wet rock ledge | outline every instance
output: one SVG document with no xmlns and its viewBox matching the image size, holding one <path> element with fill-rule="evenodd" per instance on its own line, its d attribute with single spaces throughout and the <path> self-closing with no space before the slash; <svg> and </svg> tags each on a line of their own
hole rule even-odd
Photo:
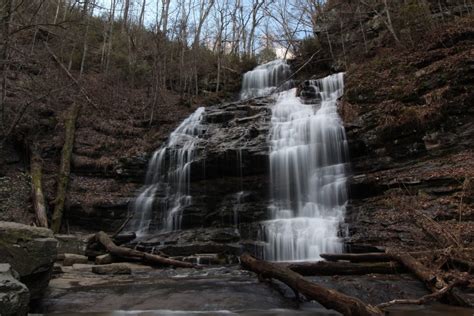
<svg viewBox="0 0 474 316">
<path fill-rule="evenodd" d="M 47 287 L 52 274 L 54 261 L 56 260 L 57 250 L 57 240 L 53 237 L 53 233 L 50 229 L 29 226 L 17 223 L 0 221 L 0 260 L 1 264 L 0 285 L 2 292 L 0 303 L 0 315 L 20 315 L 24 314 L 26 301 L 26 311 L 28 304 L 28 300 L 34 301 L 40 299 L 44 293 Z"/>
</svg>

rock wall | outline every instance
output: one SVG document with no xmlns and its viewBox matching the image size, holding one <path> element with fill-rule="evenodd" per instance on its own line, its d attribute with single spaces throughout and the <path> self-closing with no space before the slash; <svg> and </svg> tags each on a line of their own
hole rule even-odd
<svg viewBox="0 0 474 316">
<path fill-rule="evenodd" d="M 20 281 L 28 287 L 30 294 L 30 299 L 37 299 L 41 297 L 49 282 L 57 252 L 57 240 L 53 238 L 53 234 L 51 230 L 44 228 L 34 227 L 12 222 L 4 222 L 0 221 L 0 263 L 8 263 L 19 275 Z"/>
<path fill-rule="evenodd" d="M 193 202 L 183 210 L 181 231 L 158 234 L 140 242 L 140 246 L 149 248 L 158 246 L 162 251 L 172 255 L 190 255 L 195 253 L 212 252 L 236 254 L 240 252 L 239 240 L 254 250 L 259 230 L 259 222 L 267 218 L 267 209 L 269 197 L 268 157 L 269 149 L 268 138 L 270 123 L 272 99 L 261 98 L 247 101 L 228 103 L 207 107 L 202 122 L 205 131 L 196 145 L 196 156 L 191 168 L 190 194 Z M 166 202 L 166 192 L 157 192 L 157 199 L 155 199 L 153 228 L 157 230 L 161 227 L 164 214 L 160 205 Z"/>
<path fill-rule="evenodd" d="M 27 315 L 28 311 L 29 297 L 29 290 L 25 285 L 18 280 L 19 276 L 17 272 L 13 270 L 9 264 L 0 263 L 0 315 L 9 316 L 18 316 Z"/>
<path fill-rule="evenodd" d="M 473 50 L 474 30 L 468 20 L 446 29 L 442 34 L 420 43 L 420 50 L 396 52 L 388 50 L 378 58 L 350 68 L 347 73 L 347 89 L 341 110 L 349 140 L 353 173 L 347 221 L 349 228 L 348 244 L 355 250 L 375 246 L 390 246 L 411 249 L 448 246 L 449 242 L 442 235 L 453 234 L 459 243 L 468 245 L 473 243 L 474 219 L 473 191 L 474 163 L 473 147 L 474 131 L 473 107 L 474 101 L 474 77 Z M 427 224 L 431 219 L 440 224 L 444 231 L 441 235 L 433 233 Z"/>
</svg>

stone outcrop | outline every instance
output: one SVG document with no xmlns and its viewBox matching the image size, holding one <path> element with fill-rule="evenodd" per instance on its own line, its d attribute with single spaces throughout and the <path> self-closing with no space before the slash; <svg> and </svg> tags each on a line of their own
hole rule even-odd
<svg viewBox="0 0 474 316">
<path fill-rule="evenodd" d="M 139 247 L 159 249 L 172 256 L 187 256 L 199 253 L 223 253 L 236 255 L 240 253 L 239 241 L 250 239 L 252 244 L 257 238 L 259 229 L 258 222 L 267 219 L 267 210 L 269 198 L 268 178 L 269 145 L 268 140 L 272 100 L 265 98 L 255 99 L 211 106 L 206 108 L 202 122 L 205 131 L 196 145 L 195 158 L 191 166 L 190 194 L 193 202 L 183 210 L 181 226 L 183 230 L 155 235 L 139 242 Z M 157 191 L 157 199 L 155 200 L 152 230 L 161 228 L 164 215 L 162 205 L 166 205 L 166 192 Z"/>
<path fill-rule="evenodd" d="M 440 224 L 448 234 L 453 232 L 459 243 L 472 244 L 474 227 L 474 205 L 469 192 L 474 174 L 474 158 L 472 150 L 474 143 L 473 93 L 474 71 L 472 60 L 472 40 L 474 33 L 472 26 L 462 25 L 445 30 L 437 42 L 430 43 L 428 49 L 414 52 L 391 53 L 384 62 L 373 60 L 349 69 L 346 78 L 346 92 L 341 109 L 349 142 L 353 175 L 351 183 L 350 201 L 346 221 L 349 227 L 348 244 L 356 249 L 362 246 L 390 246 L 411 249 L 449 246 L 442 237 L 430 232 L 425 222 L 433 220 Z"/>
<path fill-rule="evenodd" d="M 25 284 L 20 282 L 18 273 L 11 268 L 10 264 L 0 263 L 0 315 L 5 316 L 20 316 L 28 314 L 29 296 L 29 291 Z"/>
<path fill-rule="evenodd" d="M 77 235 L 55 234 L 55 237 L 58 241 L 58 251 L 57 249 L 58 254 L 64 254 L 68 253 L 71 254 L 84 255 L 86 249 L 87 243 L 82 235 Z"/>
<path fill-rule="evenodd" d="M 131 274 L 132 273 L 132 269 L 125 263 L 112 263 L 112 264 L 93 266 L 92 268 L 92 272 L 96 274 L 115 275 Z"/>
<path fill-rule="evenodd" d="M 87 257 L 82 255 L 72 254 L 67 253 L 62 255 L 64 256 L 63 260 L 63 266 L 71 266 L 75 264 L 85 264 L 88 262 L 88 258 Z"/>
<path fill-rule="evenodd" d="M 35 299 L 40 298 L 44 290 L 48 286 L 53 266 L 57 253 L 57 240 L 53 237 L 53 233 L 50 229 L 29 226 L 17 223 L 0 221 L 0 262 L 10 264 L 14 270 L 18 272 L 21 282 L 27 285 L 30 291 L 30 298 Z"/>
</svg>

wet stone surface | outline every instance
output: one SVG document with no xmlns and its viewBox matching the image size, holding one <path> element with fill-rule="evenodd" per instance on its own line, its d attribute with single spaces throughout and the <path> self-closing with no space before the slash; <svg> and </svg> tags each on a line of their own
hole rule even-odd
<svg viewBox="0 0 474 316">
<path fill-rule="evenodd" d="M 256 274 L 240 269 L 238 265 L 207 267 L 200 269 L 156 269 L 138 264 L 124 263 L 131 271 L 131 275 L 99 275 L 92 272 L 93 265 L 76 265 L 72 267 L 62 267 L 52 280 L 43 300 L 32 311 L 37 313 L 71 315 L 78 312 L 89 315 L 164 315 L 227 315 L 231 314 L 248 315 L 337 315 L 337 313 L 326 309 L 314 301 L 308 302 L 301 296 L 299 301 L 295 300 L 294 293 L 285 285 L 277 281 L 267 282 L 259 282 Z M 427 294 L 423 284 L 408 275 L 382 275 L 373 274 L 364 276 L 343 276 L 308 277 L 322 285 L 362 299 L 373 305 L 396 298 L 416 298 Z M 427 310 L 444 310 L 445 314 L 468 315 L 468 310 L 452 308 L 445 311 L 443 306 L 394 309 L 389 315 L 417 315 L 414 311 L 422 314 Z"/>
</svg>

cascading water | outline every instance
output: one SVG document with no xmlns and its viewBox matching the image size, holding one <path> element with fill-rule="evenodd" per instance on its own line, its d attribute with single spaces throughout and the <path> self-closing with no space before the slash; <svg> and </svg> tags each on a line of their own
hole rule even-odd
<svg viewBox="0 0 474 316">
<path fill-rule="evenodd" d="M 160 204 L 164 215 L 162 228 L 165 230 L 173 230 L 180 229 L 181 223 L 181 214 L 184 207 L 190 205 L 191 201 L 191 196 L 189 195 L 190 175 L 190 170 L 193 159 L 196 144 L 203 131 L 201 124 L 201 120 L 205 109 L 202 106 L 180 124 L 171 134 L 166 144 L 156 151 L 154 153 L 148 165 L 146 176 L 145 185 L 140 192 L 131 205 L 132 209 L 134 215 L 124 230 L 136 232 L 138 237 L 148 234 L 153 217 L 152 211 L 156 194 L 158 190 L 162 191 L 166 194 L 166 198 Z"/>
<path fill-rule="evenodd" d="M 241 99 L 246 99 L 268 95 L 274 92 L 278 86 L 284 82 L 288 77 L 290 73 L 290 66 L 283 60 L 279 59 L 257 66 L 255 69 L 244 74 L 243 78 L 241 96 L 240 94 Z"/>
<path fill-rule="evenodd" d="M 304 104 L 296 95 L 296 88 L 280 93 L 272 110 L 272 124 L 270 161 L 272 204 L 270 208 L 273 219 L 263 222 L 266 242 L 265 255 L 266 260 L 286 261 L 299 260 L 319 260 L 319 253 L 328 252 L 332 253 L 342 251 L 342 243 L 338 237 L 339 227 L 343 217 L 347 200 L 346 181 L 348 154 L 344 128 L 337 112 L 337 100 L 343 93 L 343 72 L 310 82 L 321 97 L 319 104 Z"/>
</svg>

